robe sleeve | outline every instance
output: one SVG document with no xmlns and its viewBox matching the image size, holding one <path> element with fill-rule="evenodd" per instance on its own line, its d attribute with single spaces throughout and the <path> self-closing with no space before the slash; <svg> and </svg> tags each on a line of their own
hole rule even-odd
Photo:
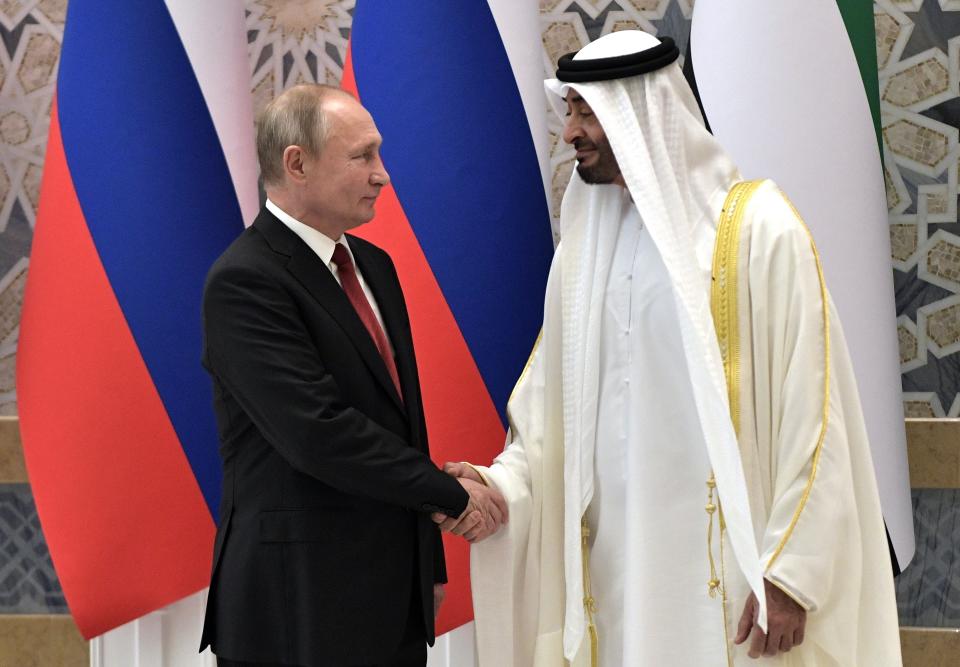
<svg viewBox="0 0 960 667">
<path fill-rule="evenodd" d="M 507 411 L 510 425 L 504 450 L 489 467 L 475 466 L 487 484 L 499 489 L 508 503 L 509 521 L 499 532 L 471 547 L 471 578 L 478 656 L 481 664 L 501 665 L 508 667 L 531 666 L 536 625 L 535 598 L 530 595 L 530 587 L 537 584 L 538 576 L 535 565 L 528 562 L 531 521 L 534 513 L 529 456 L 537 449 L 543 428 L 531 423 L 531 408 L 542 400 L 538 344 L 509 401 Z"/>
<path fill-rule="evenodd" d="M 532 423 L 542 412 L 542 389 L 543 383 L 540 339 L 539 337 L 525 367 L 508 401 L 507 412 L 509 426 L 506 436 L 504 451 L 496 457 L 490 467 L 472 465 L 488 485 L 493 485 L 503 493 L 511 490 L 513 495 L 529 495 L 531 488 L 530 464 L 526 445 L 531 440 L 537 438 L 542 431 L 542 425 Z"/>
<path fill-rule="evenodd" d="M 755 397 L 758 431 L 769 435 L 757 442 L 766 473 L 770 507 L 759 550 L 766 577 L 809 611 L 815 611 L 827 602 L 847 548 L 858 553 L 856 507 L 851 488 L 850 458 L 839 400 L 832 400 L 831 352 L 846 354 L 846 349 L 831 351 L 830 324 L 832 307 L 812 237 L 792 206 L 774 186 L 757 193 L 758 218 L 753 224 L 750 264 L 751 311 L 753 316 Z"/>
<path fill-rule="evenodd" d="M 509 505 L 509 522 L 494 535 L 471 547 L 471 584 L 474 606 L 478 664 L 502 667 L 553 667 L 564 664 L 565 587 L 564 578 L 563 428 L 560 371 L 560 321 L 558 263 L 555 258 L 546 289 L 543 332 L 509 400 L 507 410 L 510 427 L 505 449 L 488 468 L 480 468 L 487 481 L 502 492 Z M 589 657 L 589 649 L 576 655 L 572 667 L 581 667 Z"/>
</svg>

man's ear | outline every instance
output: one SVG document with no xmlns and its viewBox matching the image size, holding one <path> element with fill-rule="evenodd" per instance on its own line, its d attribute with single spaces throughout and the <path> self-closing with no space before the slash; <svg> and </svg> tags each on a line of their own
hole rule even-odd
<svg viewBox="0 0 960 667">
<path fill-rule="evenodd" d="M 291 145 L 284 150 L 283 157 L 283 165 L 284 171 L 288 178 L 295 182 L 303 182 L 305 179 L 305 173 L 304 164 L 305 154 L 302 148 L 296 145 Z"/>
</svg>

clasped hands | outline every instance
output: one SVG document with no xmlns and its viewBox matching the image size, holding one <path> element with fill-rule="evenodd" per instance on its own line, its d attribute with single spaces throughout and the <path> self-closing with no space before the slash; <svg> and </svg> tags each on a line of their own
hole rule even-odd
<svg viewBox="0 0 960 667">
<path fill-rule="evenodd" d="M 476 543 L 495 533 L 504 524 L 508 522 L 508 510 L 506 501 L 498 490 L 487 485 L 477 471 L 470 466 L 462 463 L 447 462 L 443 468 L 444 472 L 456 478 L 470 496 L 467 507 L 459 517 L 450 517 L 441 513 L 432 513 L 432 518 L 442 531 L 463 536 L 469 543 Z"/>
</svg>

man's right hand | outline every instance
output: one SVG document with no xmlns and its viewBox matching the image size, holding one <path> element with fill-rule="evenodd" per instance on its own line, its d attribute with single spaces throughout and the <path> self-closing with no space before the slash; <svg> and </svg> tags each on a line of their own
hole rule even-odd
<svg viewBox="0 0 960 667">
<path fill-rule="evenodd" d="M 455 476 L 470 496 L 467 508 L 459 517 L 454 518 L 438 513 L 433 514 L 433 519 L 443 531 L 463 536 L 470 543 L 478 542 L 495 533 L 508 519 L 507 503 L 499 491 L 484 484 L 482 479 L 471 467 L 460 464 L 448 464 L 443 468 L 450 475 Z M 454 469 L 447 468 L 452 465 L 461 467 Z"/>
</svg>

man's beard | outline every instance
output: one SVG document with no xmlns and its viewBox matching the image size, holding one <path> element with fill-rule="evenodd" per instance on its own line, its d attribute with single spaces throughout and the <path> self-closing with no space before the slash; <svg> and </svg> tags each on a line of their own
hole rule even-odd
<svg viewBox="0 0 960 667">
<path fill-rule="evenodd" d="M 576 168 L 579 175 L 584 182 L 590 184 L 609 184 L 622 174 L 608 140 L 605 137 L 595 144 L 579 139 L 574 142 L 576 150 L 594 148 L 597 153 L 596 163 L 588 167 L 578 161 Z"/>
</svg>

